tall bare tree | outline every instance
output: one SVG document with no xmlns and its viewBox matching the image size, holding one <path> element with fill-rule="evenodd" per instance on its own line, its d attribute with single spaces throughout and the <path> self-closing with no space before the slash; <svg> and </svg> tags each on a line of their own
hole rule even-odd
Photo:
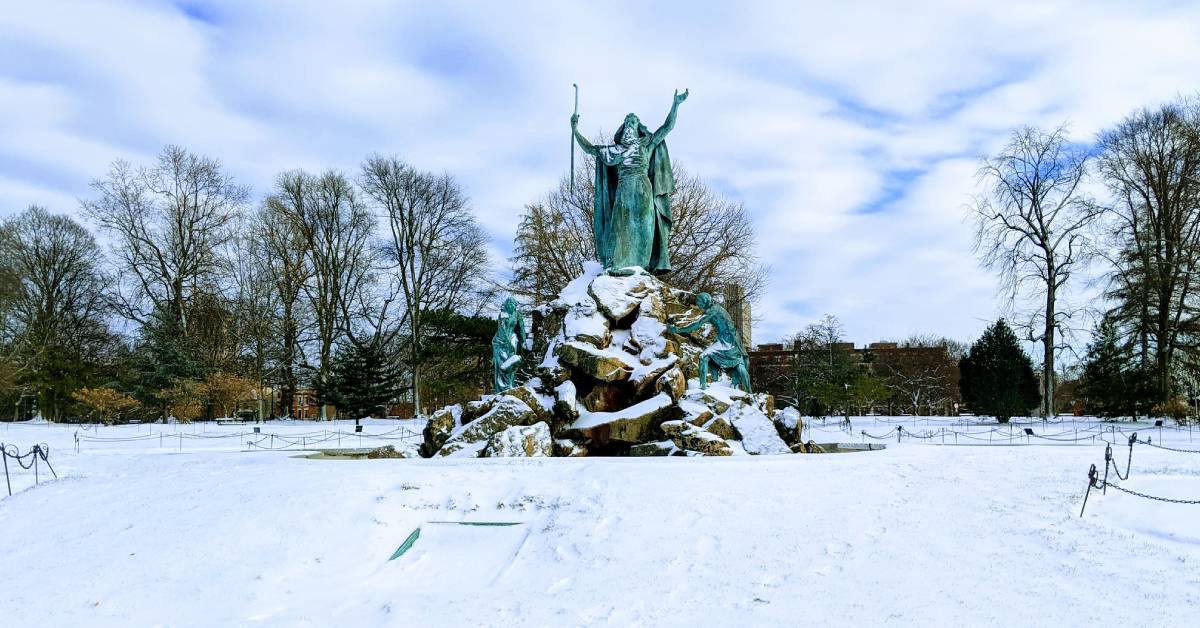
<svg viewBox="0 0 1200 628">
<path fill-rule="evenodd" d="M 299 212 L 294 220 L 308 257 L 308 279 L 302 286 L 313 317 L 316 334 L 318 364 L 316 368 L 317 383 L 322 386 L 329 377 L 335 343 L 346 334 L 351 324 L 351 306 L 371 280 L 372 250 L 369 245 L 376 222 L 361 200 L 351 180 L 339 172 L 330 171 L 316 176 L 294 173 L 304 198 L 303 204 L 292 208 Z M 327 418 L 327 407 L 322 405 L 322 418 Z"/>
<path fill-rule="evenodd" d="M 192 153 L 179 146 L 166 146 L 153 165 L 137 167 L 120 160 L 114 162 L 106 179 L 96 180 L 92 185 L 98 196 L 82 203 L 86 213 L 115 239 L 113 251 L 129 289 L 120 294 L 125 315 L 144 324 L 152 311 L 157 311 L 176 324 L 184 335 L 188 335 L 187 304 L 198 290 L 213 290 L 226 266 L 222 250 L 231 235 L 230 225 L 243 208 L 250 193 L 223 172 L 219 161 Z"/>
<path fill-rule="evenodd" d="M 672 283 L 721 296 L 727 284 L 743 285 L 747 301 L 756 301 L 766 284 L 767 269 L 760 264 L 756 254 L 753 224 L 744 206 L 720 195 L 698 178 L 675 165 L 676 187 L 669 200 L 674 221 L 669 245 L 674 269 Z M 596 258 L 592 236 L 593 194 L 592 163 L 588 157 L 576 171 L 574 187 L 564 177 L 555 189 L 543 198 L 527 205 L 517 230 L 515 253 L 511 260 L 514 272 L 513 291 L 537 302 L 551 301 L 566 283 L 581 273 L 584 262 Z"/>
<path fill-rule="evenodd" d="M 1100 136 L 1099 170 L 1115 200 L 1106 212 L 1113 221 L 1115 255 L 1111 289 L 1118 302 L 1115 318 L 1139 334 L 1144 365 L 1153 368 L 1159 401 L 1164 401 L 1172 395 L 1172 374 L 1179 352 L 1193 350 L 1195 339 L 1200 336 L 1200 308 L 1196 302 L 1200 265 L 1200 100 L 1187 98 L 1152 109 L 1140 109 Z"/>
<path fill-rule="evenodd" d="M 276 375 L 272 380 L 280 383 L 280 404 L 285 413 L 290 413 L 299 384 L 299 366 L 304 361 L 302 335 L 309 326 L 310 317 L 304 290 L 312 275 L 312 268 L 309 263 L 310 243 L 303 225 L 311 194 L 312 176 L 300 171 L 289 171 L 277 176 L 274 191 L 266 199 L 251 230 L 257 245 L 256 258 L 272 290 L 275 347 L 271 353 Z"/>
<path fill-rule="evenodd" d="M 987 190 L 971 207 L 976 224 L 975 245 L 985 267 L 996 271 L 1011 299 L 1038 298 L 1042 301 L 1029 324 L 1029 339 L 1043 346 L 1043 361 L 1041 389 L 1043 416 L 1054 414 L 1055 356 L 1060 347 L 1055 342 L 1071 313 L 1060 303 L 1065 287 L 1077 269 L 1085 263 L 1090 251 L 1089 229 L 1100 212 L 1098 205 L 1081 190 L 1087 171 L 1087 152 L 1069 141 L 1065 127 L 1047 130 L 1026 126 L 1015 131 L 1006 146 L 997 154 L 984 160 L 978 176 Z"/>
<path fill-rule="evenodd" d="M 14 279 L 4 300 L 10 301 L 6 314 L 5 329 L 10 331 L 20 381 L 28 382 L 36 391 L 43 417 L 55 421 L 69 402 L 71 389 L 78 385 L 81 363 L 92 359 L 98 345 L 108 338 L 106 296 L 108 279 L 100 269 L 102 254 L 91 234 L 70 217 L 51 214 L 40 206 L 31 206 L 26 211 L 0 224 L 0 274 Z"/>
<path fill-rule="evenodd" d="M 363 165 L 361 183 L 365 195 L 386 214 L 390 236 L 384 247 L 384 257 L 394 265 L 396 279 L 405 307 L 404 315 L 409 333 L 410 376 L 415 411 L 421 412 L 421 371 L 425 334 L 424 315 L 432 310 L 458 310 L 476 295 L 481 285 L 485 284 L 488 262 L 484 235 L 476 222 L 465 190 L 452 176 L 419 171 L 395 157 L 371 156 Z"/>
</svg>

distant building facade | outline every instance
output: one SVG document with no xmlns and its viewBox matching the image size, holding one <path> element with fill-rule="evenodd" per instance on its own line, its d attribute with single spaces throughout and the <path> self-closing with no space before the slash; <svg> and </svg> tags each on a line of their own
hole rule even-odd
<svg viewBox="0 0 1200 628">
<path fill-rule="evenodd" d="M 962 408 L 958 387 L 959 374 L 957 362 L 944 346 L 903 347 L 894 342 L 876 342 L 860 348 L 846 341 L 819 348 L 804 348 L 776 343 L 760 345 L 749 352 L 751 379 L 756 389 L 783 398 L 796 397 L 796 379 L 789 376 L 801 358 L 820 359 L 834 351 L 847 356 L 853 365 L 880 380 L 888 388 L 889 396 L 878 404 L 879 411 L 889 414 L 927 414 L 954 415 Z"/>
</svg>

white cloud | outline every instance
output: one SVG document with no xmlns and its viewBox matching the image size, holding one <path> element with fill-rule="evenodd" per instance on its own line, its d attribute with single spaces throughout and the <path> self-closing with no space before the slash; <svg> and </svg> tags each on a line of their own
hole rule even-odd
<svg viewBox="0 0 1200 628">
<path fill-rule="evenodd" d="M 654 124 L 665 114 L 674 88 L 692 89 L 671 140 L 673 157 L 746 204 L 755 217 L 763 260 L 774 268 L 772 291 L 758 309 L 757 340 L 780 338 L 828 311 L 841 317 L 858 342 L 930 330 L 969 339 L 999 312 L 994 279 L 975 264 L 962 208 L 974 188 L 975 158 L 999 145 L 1013 125 L 1069 122 L 1084 140 L 1130 111 L 1194 89 L 1194 68 L 1200 65 L 1200 11 L 1193 5 L 1090 2 L 760 3 L 465 3 L 445 4 L 370 2 L 333 4 L 316 1 L 271 5 L 228 1 L 202 5 L 203 21 L 161 2 L 25 3 L 0 14 L 0 212 L 17 211 L 34 199 L 66 212 L 113 158 L 147 161 L 165 143 L 178 143 L 222 159 L 234 174 L 263 194 L 277 171 L 297 167 L 353 171 L 369 152 L 395 153 L 420 167 L 453 172 L 467 184 L 497 259 L 506 258 L 521 205 L 547 191 L 566 169 L 572 82 L 578 82 L 585 130 L 613 129 L 628 110 Z"/>
</svg>

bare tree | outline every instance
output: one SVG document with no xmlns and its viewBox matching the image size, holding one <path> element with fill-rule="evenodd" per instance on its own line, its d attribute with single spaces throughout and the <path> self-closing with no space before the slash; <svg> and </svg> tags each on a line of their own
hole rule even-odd
<svg viewBox="0 0 1200 628">
<path fill-rule="evenodd" d="M 39 396 L 39 407 L 47 419 L 56 420 L 70 399 L 67 387 L 81 365 L 108 336 L 105 320 L 107 279 L 100 269 L 102 255 L 91 234 L 68 216 L 52 215 L 39 206 L 31 206 L 26 211 L 0 224 L 0 274 L 15 280 L 8 286 L 13 290 L 4 297 L 9 302 L 5 325 L 19 369 L 17 374 L 22 381 L 30 382 Z"/>
<path fill-rule="evenodd" d="M 221 250 L 229 238 L 231 222 L 242 210 L 250 192 L 222 171 L 219 161 L 191 153 L 179 146 L 166 146 L 152 166 L 136 168 L 121 160 L 114 162 L 107 178 L 92 183 L 99 198 L 82 202 L 85 212 L 116 240 L 112 249 L 131 290 L 120 299 L 125 315 L 143 323 L 150 312 L 157 309 L 188 335 L 187 303 L 198 290 L 211 290 L 226 266 Z"/>
<path fill-rule="evenodd" d="M 1043 345 L 1042 392 L 1042 412 L 1045 417 L 1054 413 L 1054 363 L 1057 350 L 1056 334 L 1062 330 L 1071 313 L 1059 305 L 1064 288 L 1078 267 L 1086 262 L 1090 241 L 1087 231 L 1101 210 L 1081 189 L 1087 170 L 1087 152 L 1069 142 L 1064 126 L 1049 131 L 1027 126 L 1015 131 L 1007 145 L 996 155 L 984 160 L 978 176 L 988 191 L 977 200 L 972 208 L 976 224 L 975 247 L 981 256 L 984 266 L 997 272 L 1013 301 L 1024 297 L 1041 298 L 1042 303 L 1029 325 L 1029 339 Z"/>
<path fill-rule="evenodd" d="M 302 286 L 315 323 L 318 364 L 316 371 L 318 387 L 322 386 L 328 381 L 335 343 L 346 334 L 351 324 L 350 305 L 369 284 L 372 261 L 369 243 L 376 222 L 360 199 L 351 181 L 344 175 L 335 171 L 329 171 L 316 177 L 302 173 L 291 173 L 304 199 L 301 205 L 292 208 L 298 212 L 294 220 L 308 257 L 308 279 Z M 321 409 L 322 418 L 327 418 L 324 404 Z"/>
<path fill-rule="evenodd" d="M 475 221 L 465 190 L 450 174 L 437 175 L 417 170 L 395 157 L 371 156 L 363 165 L 361 184 L 366 196 L 386 214 L 391 238 L 384 246 L 384 255 L 392 264 L 405 308 L 405 318 L 409 332 L 410 377 L 415 411 L 421 412 L 421 388 L 422 344 L 425 338 L 423 319 L 425 313 L 434 310 L 455 310 L 463 307 L 486 281 L 488 261 L 484 234 Z"/>
<path fill-rule="evenodd" d="M 959 399 L 958 385 L 959 375 L 956 361 L 952 356 L 947 345 L 941 343 L 939 339 L 929 339 L 913 338 L 896 348 L 877 351 L 871 364 L 872 370 L 881 376 L 893 395 L 911 409 L 915 416 L 925 407 L 931 415 L 936 409 L 945 408 Z"/>
<path fill-rule="evenodd" d="M 299 385 L 299 365 L 304 361 L 302 335 L 309 325 L 309 313 L 303 290 L 311 278 L 312 268 L 309 263 L 309 239 L 303 226 L 311 193 L 312 177 L 300 170 L 281 173 L 276 179 L 275 190 L 267 198 L 257 216 L 252 231 L 256 245 L 256 260 L 272 292 L 274 332 L 273 364 L 278 373 L 274 379 L 280 383 L 280 406 L 289 414 Z"/>
<path fill-rule="evenodd" d="M 676 185 L 670 200 L 674 223 L 669 244 L 674 271 L 671 281 L 676 285 L 720 295 L 728 284 L 742 285 L 748 302 L 757 300 L 766 284 L 767 270 L 758 261 L 752 222 L 744 206 L 720 195 L 698 178 L 676 165 L 674 170 Z M 590 156 L 577 168 L 574 187 L 563 177 L 556 189 L 540 200 L 527 205 L 517 231 L 515 253 L 511 260 L 514 272 L 513 291 L 536 302 L 551 301 L 566 283 L 581 273 L 584 261 L 596 259 L 592 234 L 593 196 L 592 164 Z"/>
<path fill-rule="evenodd" d="M 1200 310 L 1196 302 L 1200 263 L 1200 101 L 1190 97 L 1152 109 L 1140 109 L 1100 136 L 1099 170 L 1114 198 L 1106 213 L 1114 221 L 1114 264 L 1109 293 L 1118 300 L 1115 319 L 1136 331 L 1140 338 L 1143 366 L 1153 367 L 1159 401 L 1170 398 L 1177 353 L 1193 349 L 1192 340 L 1200 336 Z"/>
</svg>

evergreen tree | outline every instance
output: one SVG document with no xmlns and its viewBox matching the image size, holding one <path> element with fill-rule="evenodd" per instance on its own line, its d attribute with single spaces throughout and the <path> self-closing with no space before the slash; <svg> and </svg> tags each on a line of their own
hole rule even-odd
<svg viewBox="0 0 1200 628">
<path fill-rule="evenodd" d="M 1022 349 L 1016 336 L 1004 320 L 1000 319 L 986 331 L 972 346 L 968 355 L 960 363 L 960 388 L 964 401 L 977 414 L 994 415 L 1000 423 L 1006 423 L 1011 417 L 1024 415 L 1039 404 L 1038 381 L 1029 358 Z"/>
<path fill-rule="evenodd" d="M 423 396 L 438 403 L 449 402 L 475 395 L 479 390 L 485 390 L 491 376 L 491 341 L 496 329 L 496 322 L 492 318 L 459 314 L 451 310 L 431 310 L 425 314 L 428 338 L 424 351 L 426 373 L 423 383 L 425 391 Z M 527 379 L 533 373 L 522 373 L 522 379 Z M 530 360 L 522 360 L 523 365 L 533 364 Z"/>
<path fill-rule="evenodd" d="M 183 332 L 180 323 L 163 310 L 156 310 L 142 328 L 129 360 L 130 370 L 137 375 L 132 387 L 136 398 L 145 405 L 156 407 L 165 414 L 168 400 L 159 393 L 171 388 L 181 381 L 193 381 L 202 377 L 203 371 L 191 342 Z"/>
<path fill-rule="evenodd" d="M 361 344 L 346 343 L 339 347 L 332 360 L 329 376 L 323 383 L 318 380 L 317 395 L 325 403 L 333 404 L 339 411 L 349 417 L 357 419 L 378 414 L 382 410 L 386 413 L 386 405 L 401 392 L 405 375 L 394 356 L 382 343 L 372 342 Z"/>
<path fill-rule="evenodd" d="M 1082 377 L 1082 392 L 1090 411 L 1105 417 L 1137 415 L 1139 405 L 1147 407 L 1152 403 L 1155 394 L 1153 373 L 1148 369 L 1139 367 L 1132 349 L 1124 344 L 1116 324 L 1111 319 L 1104 319 L 1093 333 L 1093 340 L 1088 349 Z"/>
</svg>

